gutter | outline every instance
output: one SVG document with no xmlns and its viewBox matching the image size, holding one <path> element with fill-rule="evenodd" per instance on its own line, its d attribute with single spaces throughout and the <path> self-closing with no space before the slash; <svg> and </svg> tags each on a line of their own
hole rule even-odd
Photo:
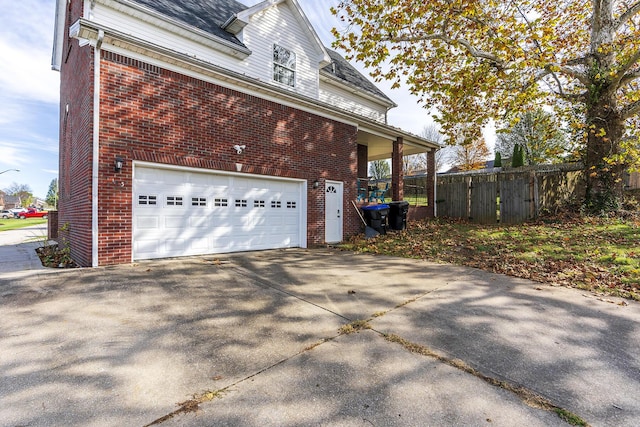
<svg viewBox="0 0 640 427">
<path fill-rule="evenodd" d="M 398 106 L 394 101 L 385 96 L 385 97 L 375 94 L 365 89 L 359 87 L 336 76 L 329 72 L 320 69 L 319 72 L 321 80 L 339 87 L 348 92 L 355 93 L 381 105 L 385 107 L 387 111 Z"/>
<path fill-rule="evenodd" d="M 143 21 L 157 26 L 160 21 L 173 28 L 164 28 L 169 31 L 180 36 L 186 37 L 215 49 L 225 51 L 226 48 L 232 56 L 246 57 L 253 53 L 243 44 L 239 41 L 235 43 L 178 20 L 163 14 L 153 9 L 129 0 L 96 0 L 100 3 L 113 8 L 122 12 L 122 8 L 129 8 L 139 13 L 142 12 L 142 16 L 135 15 Z M 200 40 L 187 36 L 188 34 L 192 34 L 200 38 Z M 178 31 L 175 29 L 180 29 L 186 31 L 186 35 Z"/>
<path fill-rule="evenodd" d="M 281 90 L 270 83 L 235 72 L 195 57 L 144 41 L 85 19 L 79 19 L 70 28 L 70 36 L 80 39 L 89 40 L 95 40 L 100 32 L 104 33 L 104 42 L 115 48 L 113 51 L 123 50 L 145 56 L 156 65 L 161 61 L 161 67 L 171 70 L 171 66 L 178 67 L 184 71 L 197 73 L 208 78 L 224 82 L 233 90 L 249 89 L 271 98 L 282 104 L 290 106 L 324 117 L 350 124 L 358 128 L 363 128 L 391 141 L 402 135 L 405 144 L 431 149 L 439 149 L 440 145 L 396 127 L 356 114 L 333 105 L 322 102 L 317 99 L 289 91 Z"/>
<path fill-rule="evenodd" d="M 54 35 L 52 52 L 51 65 L 52 70 L 56 71 L 60 71 L 62 59 L 62 52 L 64 40 L 64 31 L 65 9 L 66 2 L 63 0 L 56 0 L 56 7 L 54 25 Z"/>
<path fill-rule="evenodd" d="M 92 189 L 92 267 L 98 267 L 98 248 L 99 226 L 98 222 L 99 202 L 98 186 L 99 172 L 99 156 L 100 152 L 99 148 L 100 136 L 100 96 L 101 88 L 100 84 L 101 48 L 105 34 L 103 30 L 99 30 L 94 49 L 94 80 L 93 103 L 93 142 Z"/>
</svg>

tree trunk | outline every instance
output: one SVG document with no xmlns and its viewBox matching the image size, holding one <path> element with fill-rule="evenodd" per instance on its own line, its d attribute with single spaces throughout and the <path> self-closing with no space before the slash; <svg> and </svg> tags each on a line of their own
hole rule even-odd
<svg viewBox="0 0 640 427">
<path fill-rule="evenodd" d="M 587 181 L 585 200 L 586 208 L 592 213 L 610 212 L 618 210 L 622 200 L 624 167 L 617 155 L 620 154 L 620 145 L 624 132 L 624 122 L 617 107 L 616 88 L 611 87 L 610 73 L 615 70 L 616 59 L 613 50 L 609 48 L 615 35 L 614 0 L 602 0 L 593 3 L 594 7 L 592 20 L 590 58 L 588 97 L 586 107 L 586 121 L 588 132 L 585 162 Z"/>
<path fill-rule="evenodd" d="M 620 153 L 620 144 L 624 131 L 624 123 L 616 107 L 616 102 L 613 95 L 607 96 L 606 91 L 596 94 L 589 107 L 587 113 L 587 123 L 589 127 L 585 157 L 586 184 L 585 207 L 592 213 L 598 213 L 616 211 L 620 206 L 623 194 L 623 180 L 624 166 L 614 157 Z"/>
</svg>

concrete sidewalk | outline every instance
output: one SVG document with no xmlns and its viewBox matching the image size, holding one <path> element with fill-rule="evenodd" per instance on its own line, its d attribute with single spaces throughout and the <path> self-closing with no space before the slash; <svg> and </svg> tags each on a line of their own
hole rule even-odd
<svg viewBox="0 0 640 427">
<path fill-rule="evenodd" d="M 30 278 L 4 280 L 0 275 L 0 349 L 0 418 L 6 426 L 25 425 L 111 426 L 116 425 L 335 426 L 514 425 L 566 425 L 554 412 L 527 405 L 522 390 L 533 393 L 597 426 L 639 426 L 640 420 L 640 324 L 640 306 L 633 301 L 603 300 L 576 290 L 552 287 L 466 268 L 327 250 L 284 250 L 157 261 L 107 268 L 66 270 Z M 436 358 L 408 351 L 408 344 L 449 360 L 458 359 L 481 374 L 473 375 Z M 359 319 L 368 319 L 371 329 L 341 336 L 340 327 Z M 481 375 L 521 389 L 520 394 L 489 384 Z M 398 337 L 406 346 L 385 339 L 390 335 Z"/>
<path fill-rule="evenodd" d="M 19 229 L 0 232 L 0 280 L 29 276 L 46 271 L 41 262 L 35 250 L 39 247 L 43 246 L 47 236 L 47 224 L 40 224 Z M 20 221 L 16 219 L 11 221 Z"/>
</svg>

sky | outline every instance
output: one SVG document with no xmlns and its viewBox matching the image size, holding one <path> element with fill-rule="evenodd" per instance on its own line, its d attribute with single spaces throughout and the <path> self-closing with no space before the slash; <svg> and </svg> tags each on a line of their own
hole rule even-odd
<svg viewBox="0 0 640 427">
<path fill-rule="evenodd" d="M 55 0 L 0 0 L 0 58 L 0 158 L 0 189 L 6 189 L 14 183 L 29 186 L 35 196 L 45 198 L 52 180 L 58 177 L 59 101 L 59 73 L 51 70 L 51 56 L 54 28 Z M 392 89 L 386 81 L 375 84 L 400 106 L 391 110 L 388 115 L 389 124 L 419 135 L 427 124 L 432 123 L 427 111 L 418 106 L 417 97 L 410 94 L 406 88 Z M 297 0 L 324 44 L 330 47 L 332 40 L 330 29 L 341 24 L 329 11 L 330 6 L 337 4 L 339 0 Z M 244 0 L 247 7 L 256 4 L 259 0 Z M 355 67 L 367 74 L 360 64 L 354 63 Z M 21 172 L 10 171 L 3 173 L 4 170 L 17 169 Z"/>
</svg>

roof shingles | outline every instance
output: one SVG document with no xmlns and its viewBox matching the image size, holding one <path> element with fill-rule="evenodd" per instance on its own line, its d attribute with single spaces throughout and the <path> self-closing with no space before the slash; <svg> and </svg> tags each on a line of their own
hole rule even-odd
<svg viewBox="0 0 640 427">
<path fill-rule="evenodd" d="M 232 16 L 243 10 L 248 9 L 246 6 L 234 0 L 131 0 L 135 3 L 142 5 L 159 13 L 181 22 L 197 28 L 208 33 L 234 43 L 240 46 L 244 46 L 234 35 L 222 29 L 222 25 Z"/>
<path fill-rule="evenodd" d="M 247 6 L 234 0 L 129 0 L 173 19 L 194 27 L 225 40 L 244 47 L 243 43 L 238 40 L 234 35 L 224 30 L 221 26 L 232 16 L 248 8 Z M 374 95 L 387 101 L 391 104 L 396 105 L 370 81 L 358 71 L 338 53 L 330 49 L 326 49 L 332 61 L 330 65 L 321 69 L 352 86 Z"/>
</svg>

